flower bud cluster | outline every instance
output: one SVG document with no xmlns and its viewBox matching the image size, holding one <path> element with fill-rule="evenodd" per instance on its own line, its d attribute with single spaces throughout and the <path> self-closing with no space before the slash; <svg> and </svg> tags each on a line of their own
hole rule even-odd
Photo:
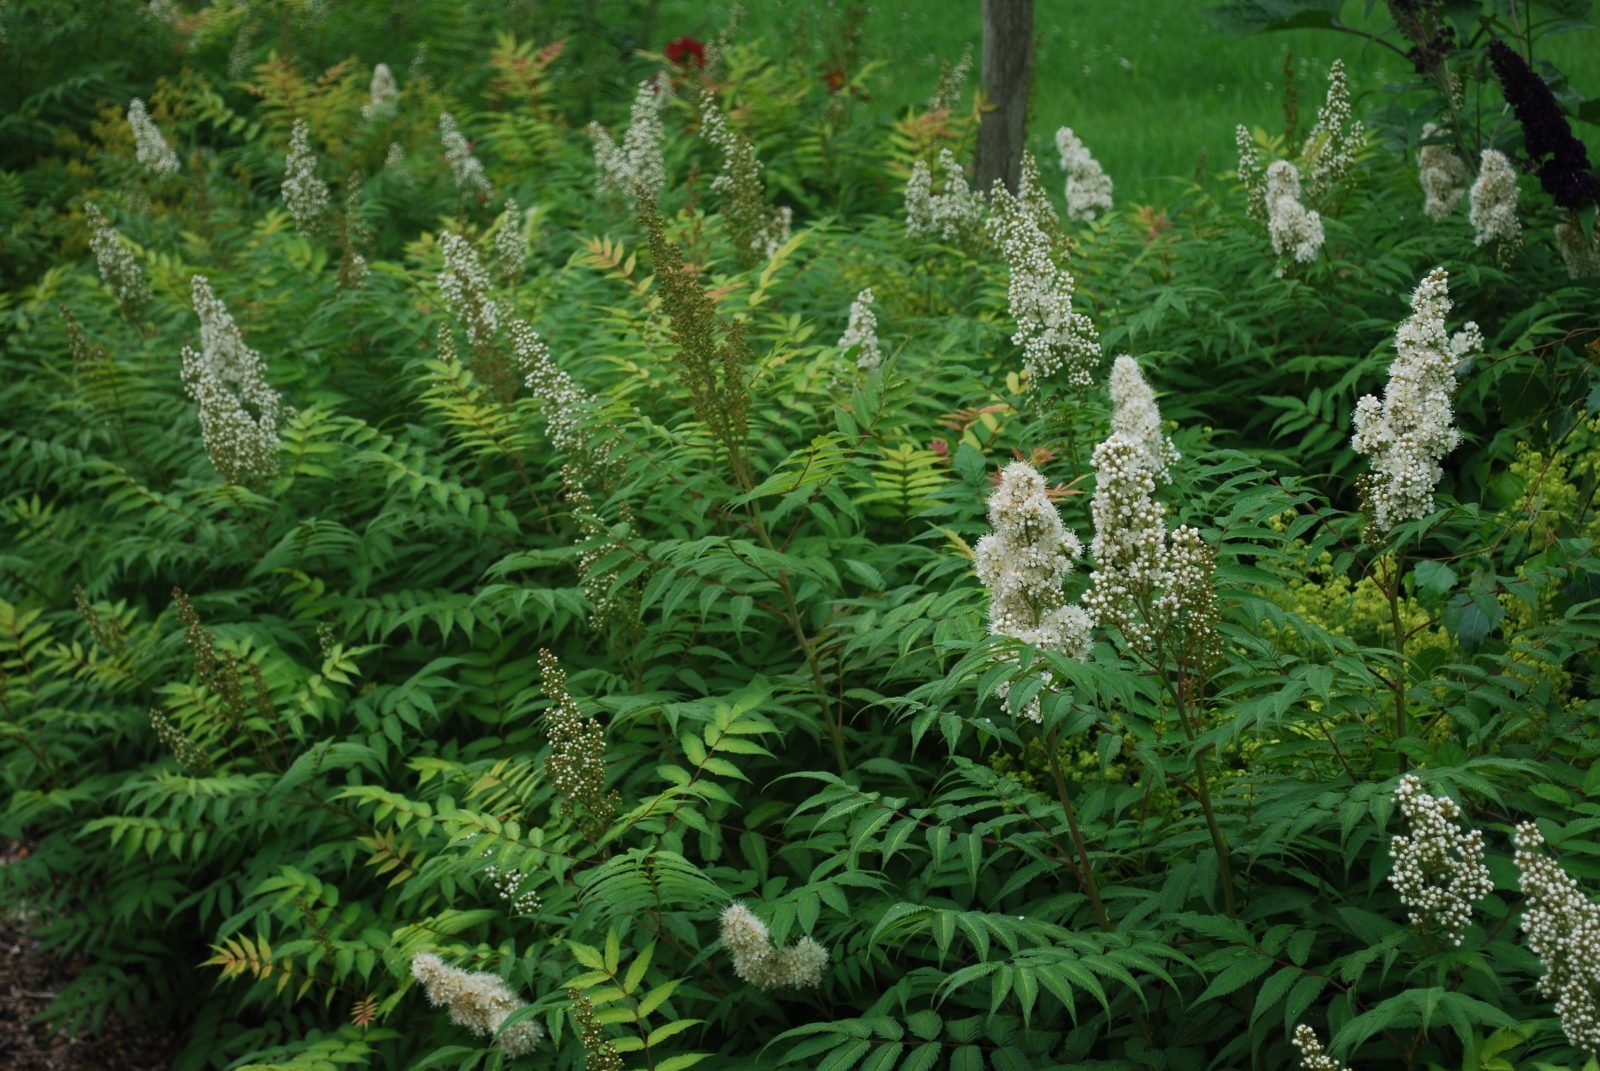
<svg viewBox="0 0 1600 1071">
<path fill-rule="evenodd" d="M 1291 1041 L 1301 1054 L 1300 1063 L 1301 1071 L 1351 1071 L 1347 1067 L 1327 1054 L 1312 1028 L 1304 1024 L 1298 1024 Z"/>
<path fill-rule="evenodd" d="M 1466 192 L 1469 173 L 1467 165 L 1447 143 L 1423 144 L 1418 153 L 1419 179 L 1425 194 L 1424 212 L 1430 219 L 1439 220 L 1447 217 L 1453 213 Z M 1443 132 L 1431 122 L 1422 128 L 1423 141 L 1441 136 Z"/>
<path fill-rule="evenodd" d="M 541 650 L 538 656 L 542 690 L 552 703 L 545 715 L 545 730 L 552 751 L 546 763 L 546 771 L 554 788 L 581 812 L 581 820 L 592 837 L 601 832 L 617 805 L 617 794 L 607 795 L 604 790 L 605 758 L 604 734 L 598 722 L 583 715 L 567 688 L 565 671 L 551 651 Z"/>
<path fill-rule="evenodd" d="M 1335 183 L 1350 173 L 1364 138 L 1363 125 L 1358 121 L 1353 122 L 1347 80 L 1342 59 L 1334 59 L 1328 71 L 1329 84 L 1324 103 L 1318 110 L 1317 121 L 1308 135 L 1302 157 L 1307 165 L 1309 174 L 1308 195 L 1313 201 L 1321 198 Z"/>
<path fill-rule="evenodd" d="M 543 902 L 534 890 L 519 891 L 525 876 L 520 869 L 501 869 L 497 864 L 489 864 L 483 873 L 488 877 L 498 896 L 511 904 L 513 911 L 522 915 L 531 915 L 537 913 Z"/>
<path fill-rule="evenodd" d="M 1092 371 L 1101 359 L 1097 333 L 1090 318 L 1071 309 L 1076 283 L 1071 273 L 1056 264 L 1052 240 L 1026 205 L 997 184 L 993 194 L 993 209 L 988 222 L 988 234 L 1000 248 L 1009 266 L 1008 299 L 1010 312 L 1017 326 L 1012 341 L 1022 347 L 1030 389 L 1036 389 L 1045 379 L 1063 372 L 1070 385 L 1084 388 L 1092 382 Z"/>
<path fill-rule="evenodd" d="M 881 365 L 882 355 L 876 332 L 876 318 L 871 307 L 875 299 L 871 288 L 861 290 L 851 307 L 847 327 L 838 344 L 840 349 L 846 351 L 853 347 L 859 347 L 857 354 L 857 367 L 870 370 Z"/>
<path fill-rule="evenodd" d="M 1574 217 L 1556 225 L 1555 232 L 1556 244 L 1570 277 L 1576 280 L 1600 275 L 1600 228 L 1597 228 L 1593 240 L 1586 237 L 1582 226 Z"/>
<path fill-rule="evenodd" d="M 506 1019 L 525 1005 L 497 975 L 486 972 L 469 972 L 448 966 L 438 956 L 431 953 L 419 953 L 412 960 L 412 975 L 424 988 L 431 1006 L 447 1006 L 451 1021 L 479 1035 L 491 1037 L 499 1033 L 497 1043 L 507 1058 L 529 1054 L 544 1037 L 544 1028 L 533 1018 L 524 1018 L 502 1034 L 498 1032 Z"/>
<path fill-rule="evenodd" d="M 127 119 L 135 140 L 136 158 L 146 169 L 158 175 L 175 174 L 180 166 L 177 155 L 166 143 L 155 123 L 151 120 L 141 99 L 135 97 L 128 106 Z"/>
<path fill-rule="evenodd" d="M 732 128 L 710 92 L 704 92 L 700 101 L 702 136 L 722 154 L 722 166 L 711 187 L 726 200 L 723 210 L 738 262 L 746 268 L 769 258 L 789 240 L 793 213 L 788 207 L 771 206 L 765 202 L 761 177 L 762 166 L 750 141 Z"/>
<path fill-rule="evenodd" d="M 439 280 L 441 296 L 448 308 L 463 323 L 471 347 L 480 351 L 492 345 L 498 328 L 499 312 L 497 304 L 491 295 L 491 283 L 489 275 L 469 242 L 462 235 L 447 231 L 440 240 L 443 253 L 443 262 Z"/>
<path fill-rule="evenodd" d="M 659 198 L 667 183 L 662 148 L 664 133 L 660 114 L 665 94 L 653 79 L 641 82 L 630 112 L 630 124 L 619 147 L 606 130 L 597 123 L 591 122 L 587 129 L 594 143 L 598 188 L 601 194 L 615 197 L 631 206 L 642 192 L 653 199 Z"/>
<path fill-rule="evenodd" d="M 182 377 L 187 393 L 198 405 L 204 443 L 215 468 L 227 481 L 245 484 L 266 480 L 277 472 L 279 396 L 265 381 L 266 365 L 259 353 L 248 347 L 225 305 L 214 294 L 205 276 L 195 275 L 192 281 L 193 303 L 200 322 L 200 350 L 185 346 L 182 352 Z"/>
<path fill-rule="evenodd" d="M 935 237 L 971 249 L 980 243 L 983 234 L 984 196 L 970 188 L 953 153 L 948 148 L 940 151 L 939 168 L 944 177 L 941 192 L 934 194 L 932 173 L 925 162 L 919 160 L 914 166 L 905 191 L 907 229 L 913 237 L 927 239 Z"/>
<path fill-rule="evenodd" d="M 1446 336 L 1445 318 L 1451 308 L 1446 270 L 1435 267 L 1417 288 L 1411 300 L 1412 316 L 1396 331 L 1397 354 L 1381 404 L 1372 394 L 1362 397 L 1355 408 L 1352 448 L 1371 457 L 1371 473 L 1361 480 L 1363 498 L 1376 532 L 1383 533 L 1404 520 L 1421 518 L 1432 511 L 1434 489 L 1443 472 L 1439 461 L 1457 445 L 1460 437 L 1452 422 L 1451 398 L 1456 385 L 1455 368 L 1460 360 L 1482 348 L 1482 335 L 1475 323 L 1469 322 L 1454 336 Z"/>
<path fill-rule="evenodd" d="M 1475 245 L 1497 245 L 1504 251 L 1513 249 L 1521 242 L 1521 226 L 1517 216 L 1518 194 L 1515 169 L 1506 155 L 1495 149 L 1486 149 L 1482 151 L 1480 172 L 1470 191 L 1470 219 L 1475 231 Z"/>
<path fill-rule="evenodd" d="M 987 503 L 991 532 L 982 537 L 975 548 L 976 572 L 990 594 L 989 630 L 992 635 L 1005 636 L 1076 659 L 1085 659 L 1089 653 L 1091 620 L 1081 607 L 1068 604 L 1062 585 L 1082 552 L 1082 543 L 1064 524 L 1057 509 L 1049 499 L 1045 479 L 1028 463 L 1016 460 L 1002 471 L 999 484 Z M 1010 706 L 1008 681 L 998 691 L 1013 714 L 1037 722 L 1042 720 L 1041 704 L 1037 694 L 1019 710 Z M 1041 674 L 1047 688 L 1053 677 L 1046 670 Z"/>
<path fill-rule="evenodd" d="M 1586 897 L 1576 882 L 1542 849 L 1545 842 L 1534 822 L 1518 824 L 1514 835 L 1515 861 L 1520 873 L 1519 886 L 1526 901 L 1521 925 L 1529 948 L 1538 956 L 1546 972 L 1538 982 L 1539 993 L 1551 999 L 1570 1044 L 1600 1059 L 1600 906 Z"/>
<path fill-rule="evenodd" d="M 374 67 L 369 90 L 369 102 L 361 107 L 361 113 L 364 119 L 371 121 L 385 117 L 393 111 L 398 95 L 398 86 L 390 68 L 384 63 L 380 62 Z"/>
<path fill-rule="evenodd" d="M 159 741 L 170 750 L 181 767 L 196 776 L 208 776 L 212 771 L 211 761 L 207 753 L 157 708 L 151 708 L 150 721 Z"/>
<path fill-rule="evenodd" d="M 972 65 L 972 55 L 969 51 L 964 53 L 959 61 L 953 65 L 946 61 L 941 64 L 941 70 L 934 94 L 927 102 L 928 110 L 950 113 L 958 105 Z"/>
<path fill-rule="evenodd" d="M 481 163 L 472 152 L 471 145 L 459 129 L 453 115 L 444 111 L 439 118 L 440 136 L 446 159 L 450 166 L 455 184 L 461 192 L 485 198 L 492 196 L 493 190 Z"/>
<path fill-rule="evenodd" d="M 527 322 L 515 319 L 509 327 L 514 358 L 524 376 L 524 383 L 534 398 L 547 423 L 551 445 L 570 462 L 590 469 L 605 460 L 605 446 L 592 444 L 587 426 L 597 402 L 551 359 L 548 346 Z"/>
<path fill-rule="evenodd" d="M 788 988 L 807 988 L 819 986 L 829 957 L 828 950 L 810 937 L 802 937 L 794 944 L 780 949 L 775 947 L 765 924 L 742 903 L 734 902 L 721 915 L 721 939 L 733 956 L 735 973 L 741 980 L 765 990 Z"/>
<path fill-rule="evenodd" d="M 1112 208 L 1112 182 L 1084 144 L 1069 127 L 1060 127 L 1055 136 L 1055 143 L 1060 155 L 1060 165 L 1067 173 L 1065 192 L 1068 218 L 1076 220 L 1091 221 Z"/>
<path fill-rule="evenodd" d="M 1493 892 L 1493 884 L 1484 861 L 1484 842 L 1481 830 L 1460 828 L 1461 810 L 1450 798 L 1432 796 L 1422 791 L 1420 779 L 1410 773 L 1401 778 L 1393 797 L 1408 823 L 1410 834 L 1392 836 L 1390 847 L 1393 869 L 1389 879 L 1407 909 L 1411 925 L 1429 933 L 1437 933 L 1449 944 L 1461 946 L 1463 929 L 1471 922 L 1472 904 Z"/>
<path fill-rule="evenodd" d="M 1324 240 L 1324 231 L 1319 213 L 1301 203 L 1300 173 L 1295 165 L 1285 160 L 1276 160 L 1266 169 L 1265 198 L 1269 234 L 1274 250 L 1280 256 L 1292 256 L 1297 263 L 1308 263 L 1316 259 Z"/>
<path fill-rule="evenodd" d="M 330 194 L 327 184 L 315 176 L 316 156 L 309 146 L 309 126 L 305 119 L 295 119 L 292 130 L 282 190 L 282 195 L 301 233 L 310 234 L 316 230 L 329 208 Z"/>
<path fill-rule="evenodd" d="M 1246 126 L 1239 124 L 1236 128 L 1236 143 L 1239 155 L 1238 176 L 1246 189 L 1246 210 L 1250 218 L 1263 222 L 1267 220 L 1267 191 L 1265 170 L 1252 134 Z"/>
<path fill-rule="evenodd" d="M 96 203 L 87 200 L 84 204 L 85 212 L 93 230 L 90 240 L 90 247 L 96 258 L 101 277 L 124 305 L 138 305 L 150 297 L 150 288 L 130 248 Z"/>
</svg>

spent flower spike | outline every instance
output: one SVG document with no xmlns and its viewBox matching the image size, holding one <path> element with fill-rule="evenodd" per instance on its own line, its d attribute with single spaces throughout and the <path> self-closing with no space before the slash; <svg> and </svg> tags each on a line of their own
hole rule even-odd
<svg viewBox="0 0 1600 1071">
<path fill-rule="evenodd" d="M 1390 367 L 1390 377 L 1381 402 L 1371 394 L 1360 399 L 1355 410 L 1353 448 L 1371 458 L 1371 472 L 1360 480 L 1362 495 L 1376 532 L 1382 534 L 1402 521 L 1421 518 L 1432 511 L 1435 486 L 1442 475 L 1441 459 L 1456 447 L 1461 436 L 1452 423 L 1451 399 L 1456 385 L 1455 367 L 1463 358 L 1480 350 L 1484 341 L 1476 323 L 1469 322 L 1453 336 L 1446 335 L 1445 319 L 1451 309 L 1447 273 L 1441 266 L 1428 274 L 1411 298 L 1412 315 L 1396 332 L 1397 358 Z"/>
<path fill-rule="evenodd" d="M 739 263 L 748 267 L 773 256 L 790 238 L 793 211 L 786 206 L 772 206 L 765 203 L 761 174 L 763 169 L 750 140 L 734 130 L 710 92 L 706 90 L 700 97 L 701 135 L 723 155 L 721 168 L 710 187 L 725 199 L 723 210 Z"/>
<path fill-rule="evenodd" d="M 1448 945 L 1461 946 L 1463 929 L 1470 924 L 1472 904 L 1493 892 L 1493 884 L 1484 859 L 1484 839 L 1480 829 L 1463 830 L 1460 825 L 1461 810 L 1453 800 L 1424 793 L 1419 779 L 1410 773 L 1400 779 L 1393 798 L 1408 823 L 1409 834 L 1391 837 L 1390 852 L 1394 867 L 1388 879 L 1409 911 L 1410 924 L 1428 933 L 1438 933 Z"/>
</svg>

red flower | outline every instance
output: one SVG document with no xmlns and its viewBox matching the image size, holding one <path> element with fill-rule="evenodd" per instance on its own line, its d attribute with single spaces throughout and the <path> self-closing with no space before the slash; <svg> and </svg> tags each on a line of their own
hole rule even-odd
<svg viewBox="0 0 1600 1071">
<path fill-rule="evenodd" d="M 687 66 L 688 61 L 692 58 L 696 67 L 703 68 L 705 63 L 704 44 L 691 36 L 686 35 L 665 45 L 665 55 L 669 62 L 677 66 Z"/>
</svg>

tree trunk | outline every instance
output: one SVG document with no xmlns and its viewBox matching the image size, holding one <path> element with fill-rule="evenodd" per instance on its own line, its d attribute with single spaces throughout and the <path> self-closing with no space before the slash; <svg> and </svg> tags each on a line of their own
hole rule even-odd
<svg viewBox="0 0 1600 1071">
<path fill-rule="evenodd" d="M 1033 0 L 982 0 L 983 37 L 982 54 L 982 92 L 990 109 L 982 113 L 978 135 L 975 182 L 978 190 L 987 193 L 997 179 L 1014 193 L 1018 186 L 1022 150 L 1025 143 L 1032 54 Z"/>
</svg>

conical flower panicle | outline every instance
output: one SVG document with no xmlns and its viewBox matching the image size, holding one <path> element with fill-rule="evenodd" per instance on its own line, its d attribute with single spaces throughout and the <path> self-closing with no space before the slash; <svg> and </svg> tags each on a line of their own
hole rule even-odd
<svg viewBox="0 0 1600 1071">
<path fill-rule="evenodd" d="M 1600 1058 L 1600 908 L 1544 849 L 1544 839 L 1534 822 L 1517 825 L 1514 836 L 1515 862 L 1520 873 L 1519 886 L 1525 900 L 1521 926 L 1529 949 L 1538 956 L 1546 972 L 1538 983 L 1539 993 L 1552 1000 L 1568 1041 L 1594 1058 Z"/>
<path fill-rule="evenodd" d="M 1446 270 L 1436 267 L 1417 288 L 1411 300 L 1412 314 L 1396 333 L 1397 358 L 1390 367 L 1390 377 L 1381 402 L 1371 394 L 1363 397 L 1355 407 L 1353 449 L 1370 457 L 1371 472 L 1361 480 L 1362 497 L 1376 533 L 1385 533 L 1402 521 L 1421 518 L 1432 511 L 1434 490 L 1442 474 L 1441 459 L 1458 445 L 1460 434 L 1454 427 L 1451 403 L 1456 384 L 1455 367 L 1462 358 L 1481 349 L 1484 340 L 1476 324 L 1469 322 L 1454 337 L 1446 334 L 1445 318 L 1451 309 Z"/>
<path fill-rule="evenodd" d="M 433 953 L 419 953 L 412 960 L 412 975 L 424 988 L 430 1005 L 447 1007 L 452 1022 L 482 1036 L 492 1037 L 500 1033 L 496 1043 L 508 1058 L 529 1054 L 544 1037 L 544 1028 L 533 1018 L 525 1018 L 503 1033 L 499 1032 L 506 1019 L 525 1005 L 501 978 L 488 972 L 468 972 L 449 966 Z"/>
<path fill-rule="evenodd" d="M 857 354 L 857 367 L 869 370 L 877 368 L 881 364 L 882 354 L 876 332 L 876 318 L 871 307 L 874 301 L 872 290 L 868 288 L 861 291 L 851 306 L 847 328 L 838 343 L 839 349 L 847 351 L 853 347 L 859 347 Z"/>
<path fill-rule="evenodd" d="M 219 473 L 230 482 L 250 485 L 268 480 L 277 472 L 279 396 L 265 381 L 266 364 L 258 353 L 246 345 L 226 306 L 214 295 L 205 276 L 195 275 L 192 282 L 194 308 L 200 321 L 200 350 L 185 346 L 182 352 L 182 376 L 187 394 L 199 405 L 202 433 L 207 452 Z"/>
<path fill-rule="evenodd" d="M 1402 777 L 1393 798 L 1407 822 L 1408 834 L 1391 837 L 1390 848 L 1393 869 L 1389 879 L 1409 913 L 1408 918 L 1412 926 L 1440 935 L 1445 942 L 1457 946 L 1462 944 L 1462 932 L 1471 920 L 1472 904 L 1493 892 L 1493 883 L 1484 861 L 1485 849 L 1481 830 L 1460 828 L 1461 808 L 1448 797 L 1434 797 L 1422 791 L 1420 779 L 1409 774 Z"/>
<path fill-rule="evenodd" d="M 1075 220 L 1091 221 L 1111 210 L 1113 185 L 1110 178 L 1070 127 L 1060 127 L 1055 136 L 1055 141 L 1060 157 L 1060 165 L 1067 173 L 1065 192 L 1068 217 Z"/>
<path fill-rule="evenodd" d="M 735 902 L 724 911 L 720 921 L 722 941 L 733 957 L 735 973 L 741 980 L 765 990 L 788 988 L 813 988 L 821 984 L 822 973 L 829 959 L 828 950 L 810 937 L 801 937 L 795 944 L 782 948 L 775 947 L 765 924 L 742 903 Z"/>
<path fill-rule="evenodd" d="M 992 210 L 987 225 L 989 235 L 1002 252 L 1009 266 L 1008 299 L 1010 313 L 1017 327 L 1012 341 L 1022 347 L 1030 390 L 1036 390 L 1043 381 L 1061 373 L 1072 387 L 1088 387 L 1100 358 L 1098 338 L 1092 319 L 1072 308 L 1077 283 L 1068 271 L 1056 263 L 1053 242 L 1024 204 L 997 183 L 992 196 Z"/>
</svg>

